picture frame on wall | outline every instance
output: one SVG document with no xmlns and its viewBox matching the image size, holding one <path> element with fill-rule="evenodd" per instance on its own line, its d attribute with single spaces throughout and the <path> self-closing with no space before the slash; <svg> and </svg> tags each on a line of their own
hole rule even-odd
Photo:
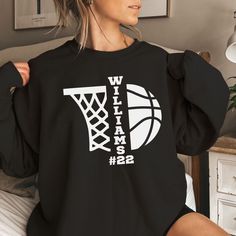
<svg viewBox="0 0 236 236">
<path fill-rule="evenodd" d="M 22 29 L 35 28 L 48 27 L 55 26 L 58 20 L 58 18 L 53 0 L 14 0 L 14 28 L 15 30 Z"/>
<path fill-rule="evenodd" d="M 139 18 L 148 18 L 165 17 L 169 17 L 170 15 L 170 0 L 143 0 L 141 6 L 142 4 L 141 10 L 140 8 Z"/>
</svg>

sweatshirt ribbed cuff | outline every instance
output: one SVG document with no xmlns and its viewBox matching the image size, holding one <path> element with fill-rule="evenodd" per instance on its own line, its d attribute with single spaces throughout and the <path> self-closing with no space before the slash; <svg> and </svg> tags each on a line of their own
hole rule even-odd
<svg viewBox="0 0 236 236">
<path fill-rule="evenodd" d="M 3 97 L 8 96 L 12 93 L 10 93 L 10 88 L 13 87 L 23 87 L 23 80 L 20 74 L 15 66 L 12 61 L 8 61 L 8 62 L 1 66 L 0 69 L 0 97 Z"/>
</svg>

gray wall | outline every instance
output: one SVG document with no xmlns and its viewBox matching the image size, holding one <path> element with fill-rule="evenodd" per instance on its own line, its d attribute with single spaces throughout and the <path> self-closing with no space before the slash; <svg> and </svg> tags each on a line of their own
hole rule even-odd
<svg viewBox="0 0 236 236">
<path fill-rule="evenodd" d="M 0 50 L 9 47 L 27 45 L 27 44 L 41 42 L 46 41 L 50 39 L 60 38 L 64 36 L 68 36 L 73 34 L 73 27 L 67 28 L 69 29 L 64 28 L 61 32 L 56 35 L 56 30 L 47 34 L 47 32 L 51 30 L 54 27 L 51 27 L 32 29 L 14 30 L 14 0 L 0 0 Z"/>
<path fill-rule="evenodd" d="M 221 0 L 171 0 L 171 14 L 170 18 L 151 19 L 140 20 L 138 27 L 142 32 L 145 39 L 146 40 L 154 41 L 165 46 L 171 47 L 183 50 L 187 48 L 195 50 L 206 50 L 210 52 L 212 57 L 212 63 L 219 68 L 226 77 L 236 74 L 236 65 L 228 61 L 225 57 L 224 52 L 228 38 L 233 32 L 234 23 L 236 23 L 233 18 L 233 11 L 236 10 L 236 2 L 232 0 L 223 1 Z"/>
<path fill-rule="evenodd" d="M 225 79 L 232 75 L 236 75 L 236 64 L 229 62 L 226 58 L 224 53 L 227 41 L 229 37 L 233 32 L 235 22 L 233 18 L 233 12 L 236 7 L 236 2 L 233 0 L 221 1 L 223 0 L 170 0 L 171 4 L 171 13 L 169 18 L 160 18 L 140 19 L 136 26 L 141 30 L 143 36 L 143 40 L 155 42 L 164 46 L 181 50 L 190 49 L 197 51 L 203 50 L 211 52 L 211 63 L 221 71 Z M 47 35 L 46 34 L 51 28 L 23 30 L 15 31 L 13 27 L 13 0 L 0 0 L 1 13 L 0 16 L 0 50 L 12 46 L 25 45 L 31 43 L 42 42 L 57 37 L 59 38 L 68 35 L 73 35 L 73 27 L 66 29 L 55 37 L 55 31 Z M 227 131 L 234 129 L 236 133 L 236 118 L 234 112 L 229 112 L 226 117 L 225 126 L 223 130 Z M 226 81 L 231 86 L 236 81 Z"/>
</svg>

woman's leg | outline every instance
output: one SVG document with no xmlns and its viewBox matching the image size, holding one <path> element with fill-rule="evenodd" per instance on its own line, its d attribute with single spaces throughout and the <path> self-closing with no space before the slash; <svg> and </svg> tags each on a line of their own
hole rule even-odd
<svg viewBox="0 0 236 236">
<path fill-rule="evenodd" d="M 230 236 L 230 234 L 229 234 L 216 224 L 207 217 L 204 215 L 197 212 L 190 212 L 180 217 L 170 228 L 166 236 Z"/>
</svg>

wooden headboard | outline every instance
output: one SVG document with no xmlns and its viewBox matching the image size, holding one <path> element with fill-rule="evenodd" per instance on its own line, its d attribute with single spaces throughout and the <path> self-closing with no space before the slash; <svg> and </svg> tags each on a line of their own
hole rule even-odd
<svg viewBox="0 0 236 236">
<path fill-rule="evenodd" d="M 192 166 L 191 175 L 193 179 L 193 186 L 195 197 L 196 206 L 196 210 L 199 210 L 200 208 L 201 203 L 200 200 L 201 187 L 200 184 L 200 170 L 201 172 L 200 165 L 200 156 L 196 155 L 198 156 L 192 156 L 191 161 L 192 159 Z M 210 63 L 211 57 L 210 53 L 206 51 L 203 51 L 198 54 L 203 58 L 209 63 Z"/>
<path fill-rule="evenodd" d="M 201 52 L 198 54 L 208 62 L 210 63 L 210 61 L 211 57 L 209 52 L 205 51 Z"/>
</svg>

